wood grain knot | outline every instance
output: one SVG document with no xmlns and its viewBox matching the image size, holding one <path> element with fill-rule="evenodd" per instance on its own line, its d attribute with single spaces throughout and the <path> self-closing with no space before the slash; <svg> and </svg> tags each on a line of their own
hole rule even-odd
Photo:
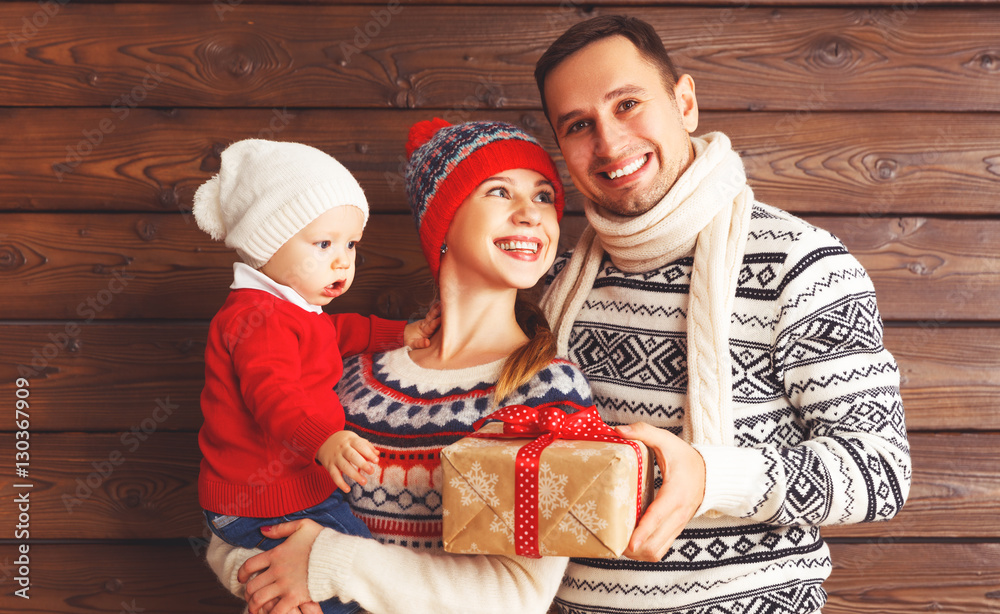
<svg viewBox="0 0 1000 614">
<path fill-rule="evenodd" d="M 396 291 L 382 291 L 377 297 L 375 301 L 376 309 L 376 314 L 381 317 L 391 319 L 402 319 L 402 306 Z"/>
<path fill-rule="evenodd" d="M 221 167 L 221 153 L 226 149 L 226 144 L 218 143 L 213 143 L 208 153 L 203 157 L 199 166 L 199 170 L 211 173 L 217 173 Z"/>
<path fill-rule="evenodd" d="M 966 63 L 967 67 L 989 73 L 1000 73 L 1000 52 L 984 51 L 977 54 L 970 62 Z"/>
<path fill-rule="evenodd" d="M 195 51 L 195 55 L 203 65 L 203 73 L 208 80 L 231 85 L 248 85 L 266 78 L 268 72 L 274 72 L 281 64 L 274 47 L 268 40 L 250 33 L 229 32 L 220 34 L 200 45 Z"/>
<path fill-rule="evenodd" d="M 27 260 L 22 251 L 12 244 L 0 244 L 0 270 L 5 271 L 13 271 L 25 265 Z"/>
<path fill-rule="evenodd" d="M 896 178 L 898 170 L 898 164 L 895 160 L 884 158 L 879 158 L 875 164 L 875 178 L 880 181 L 890 181 Z"/>
<path fill-rule="evenodd" d="M 855 55 L 853 46 L 847 41 L 838 37 L 830 37 L 818 41 L 813 56 L 816 63 L 823 66 L 840 68 L 852 64 L 854 61 Z"/>
<path fill-rule="evenodd" d="M 139 507 L 142 503 L 142 498 L 140 494 L 134 490 L 130 490 L 122 500 L 122 502 L 127 508 L 134 509 Z"/>
<path fill-rule="evenodd" d="M 113 593 L 117 592 L 121 590 L 123 586 L 122 580 L 115 578 L 106 581 L 104 587 L 107 592 Z"/>
<path fill-rule="evenodd" d="M 369 150 L 368 144 L 364 143 L 357 143 L 355 146 L 356 152 L 360 154 L 367 154 Z"/>
<path fill-rule="evenodd" d="M 148 242 L 155 239 L 158 231 L 157 225 L 146 220 L 141 220 L 135 223 L 135 228 L 136 234 L 144 241 Z"/>
<path fill-rule="evenodd" d="M 418 97 L 416 92 L 412 89 L 407 88 L 397 91 L 392 101 L 393 106 L 400 108 L 406 108 L 413 109 L 418 107 Z"/>
</svg>

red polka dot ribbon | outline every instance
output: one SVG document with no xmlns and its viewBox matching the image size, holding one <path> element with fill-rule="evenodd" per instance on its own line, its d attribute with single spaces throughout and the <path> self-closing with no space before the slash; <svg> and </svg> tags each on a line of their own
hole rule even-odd
<svg viewBox="0 0 1000 614">
<path fill-rule="evenodd" d="M 486 421 L 497 420 L 504 423 L 504 433 L 475 433 L 470 436 L 483 438 L 536 437 L 534 441 L 522 447 L 516 456 L 514 521 L 515 525 L 515 551 L 520 555 L 532 558 L 540 558 L 538 542 L 538 496 L 540 455 L 545 448 L 557 439 L 600 441 L 631 445 L 638 457 L 637 522 L 641 512 L 643 473 L 643 455 L 638 443 L 621 437 L 601 419 L 594 405 L 586 408 L 571 402 L 564 401 L 544 404 L 537 407 L 514 405 L 503 407 L 475 423 L 474 428 L 479 429 Z M 575 408 L 575 413 L 567 414 L 563 407 Z"/>
</svg>

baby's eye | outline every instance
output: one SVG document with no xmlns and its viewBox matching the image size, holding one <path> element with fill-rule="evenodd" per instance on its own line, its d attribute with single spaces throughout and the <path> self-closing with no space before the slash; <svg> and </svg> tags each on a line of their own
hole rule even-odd
<svg viewBox="0 0 1000 614">
<path fill-rule="evenodd" d="M 331 241 L 327 240 L 322 240 L 324 241 L 320 241 L 315 244 L 316 245 L 322 250 L 328 249 L 331 245 Z"/>
<path fill-rule="evenodd" d="M 348 241 L 347 244 L 347 249 L 351 250 L 355 249 L 358 243 L 357 241 Z"/>
<path fill-rule="evenodd" d="M 492 188 L 485 194 L 489 196 L 494 196 L 502 198 L 509 198 L 509 193 L 505 187 L 501 186 L 496 187 Z"/>
</svg>

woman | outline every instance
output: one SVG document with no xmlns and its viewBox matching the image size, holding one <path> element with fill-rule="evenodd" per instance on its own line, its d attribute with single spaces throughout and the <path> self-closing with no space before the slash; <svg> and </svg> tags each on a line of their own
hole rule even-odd
<svg viewBox="0 0 1000 614">
<path fill-rule="evenodd" d="M 555 340 L 537 309 L 517 299 L 518 290 L 533 287 L 555 260 L 564 191 L 550 156 L 528 135 L 514 126 L 493 122 L 476 122 L 452 126 L 442 120 L 415 124 L 410 133 L 406 182 L 424 253 L 440 290 L 441 326 L 428 347 L 348 360 L 338 391 L 346 410 L 348 426 L 372 441 L 381 452 L 377 474 L 351 491 L 351 505 L 379 541 L 341 535 L 307 522 L 286 523 L 267 533 L 267 537 L 289 537 L 285 543 L 242 564 L 254 551 L 239 550 L 213 539 L 208 560 L 223 582 L 237 591 L 245 580 L 250 610 L 285 614 L 307 600 L 319 601 L 336 596 L 376 613 L 546 612 L 559 585 L 567 559 L 445 555 L 441 543 L 441 473 L 438 451 L 472 431 L 473 423 L 499 406 L 566 400 L 589 406 L 590 390 L 579 369 L 555 358 Z"/>
</svg>

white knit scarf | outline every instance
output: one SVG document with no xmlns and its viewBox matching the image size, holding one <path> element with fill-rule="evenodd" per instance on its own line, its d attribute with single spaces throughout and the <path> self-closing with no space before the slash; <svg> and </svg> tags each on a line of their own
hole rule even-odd
<svg viewBox="0 0 1000 614">
<path fill-rule="evenodd" d="M 572 257 L 542 301 L 542 307 L 556 335 L 559 355 L 567 357 L 570 329 L 595 282 L 605 250 L 619 270 L 631 273 L 647 272 L 694 252 L 687 319 L 688 365 L 688 402 L 683 429 L 684 439 L 691 443 L 732 445 L 734 433 L 729 345 L 729 329 L 738 276 L 744 253 L 753 199 L 742 163 L 726 135 L 716 132 L 691 139 L 696 154 L 693 162 L 658 204 L 638 217 L 625 217 L 604 211 L 588 201 L 585 209 L 589 224 L 578 241 Z"/>
</svg>

